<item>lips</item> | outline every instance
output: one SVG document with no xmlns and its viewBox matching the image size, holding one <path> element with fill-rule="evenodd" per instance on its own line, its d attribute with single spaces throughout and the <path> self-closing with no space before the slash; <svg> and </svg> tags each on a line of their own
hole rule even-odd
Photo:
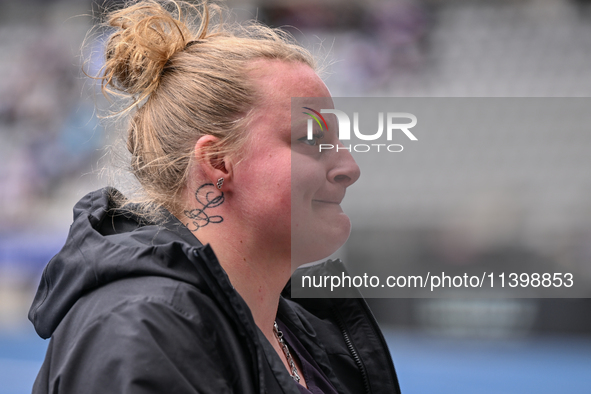
<svg viewBox="0 0 591 394">
<path fill-rule="evenodd" d="M 336 201 L 320 200 L 316 199 L 311 201 L 313 201 L 313 202 L 329 204 L 340 205 L 341 201 Z"/>
<path fill-rule="evenodd" d="M 317 197 L 312 200 L 314 202 L 326 204 L 340 205 L 345 197 L 345 193 L 343 192 L 341 193 L 336 193 L 326 194 L 315 196 Z"/>
</svg>

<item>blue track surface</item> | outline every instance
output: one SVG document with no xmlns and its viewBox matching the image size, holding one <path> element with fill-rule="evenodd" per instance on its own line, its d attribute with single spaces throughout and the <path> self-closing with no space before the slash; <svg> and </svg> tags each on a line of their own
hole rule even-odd
<svg viewBox="0 0 591 394">
<path fill-rule="evenodd" d="M 42 363 L 48 343 L 37 336 L 31 325 L 19 332 L 0 333 L 0 394 L 30 394 L 33 382 Z"/>
<path fill-rule="evenodd" d="M 437 393 L 442 394 L 516 394 L 533 393 L 537 394 L 552 393 L 591 394 L 591 338 L 536 337 L 519 340 L 494 340 L 487 341 L 443 338 L 403 332 L 386 331 L 386 337 L 393 355 L 403 394 Z M 30 393 L 32 384 L 43 359 L 48 342 L 38 338 L 31 328 L 20 332 L 0 335 L 0 394 L 21 394 Z"/>
<path fill-rule="evenodd" d="M 535 337 L 518 340 L 480 340 L 448 339 L 403 333 L 387 332 L 386 336 L 395 362 L 403 394 L 435 393 L 442 394 L 476 393 L 481 394 L 514 394 L 534 393 L 539 394 L 550 393 L 591 394 L 591 338 L 545 337 Z"/>
</svg>

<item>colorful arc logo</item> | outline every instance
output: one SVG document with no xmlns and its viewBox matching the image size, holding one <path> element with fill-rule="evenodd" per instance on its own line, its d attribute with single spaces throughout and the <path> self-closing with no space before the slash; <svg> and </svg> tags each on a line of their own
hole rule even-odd
<svg viewBox="0 0 591 394">
<path fill-rule="evenodd" d="M 323 132 L 326 129 L 327 132 L 328 130 L 327 124 L 324 118 L 319 112 L 308 107 L 303 107 L 303 108 L 312 112 L 312 113 L 307 112 L 303 112 L 303 113 L 312 117 L 320 127 Z M 323 126 L 324 123 L 324 128 Z"/>
</svg>

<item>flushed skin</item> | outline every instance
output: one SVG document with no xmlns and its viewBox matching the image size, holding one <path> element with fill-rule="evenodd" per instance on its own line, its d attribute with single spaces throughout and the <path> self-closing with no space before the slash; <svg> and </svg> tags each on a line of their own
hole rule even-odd
<svg viewBox="0 0 591 394">
<path fill-rule="evenodd" d="M 162 225 L 146 224 L 129 212 L 110 209 L 110 195 L 117 192 L 112 189 L 104 189 L 89 194 L 76 205 L 69 238 L 63 249 L 47 266 L 29 316 L 40 336 L 51 339 L 46 358 L 33 388 L 33 393 L 281 393 L 299 393 L 287 371 L 254 322 L 247 305 L 232 287 L 210 247 L 201 245 L 187 229 L 171 215 Z M 339 393 L 399 393 L 399 387 L 389 352 L 374 319 L 362 299 L 311 299 L 291 300 L 281 297 L 278 316 L 294 333 L 318 363 Z M 349 344 L 344 340 L 343 333 L 349 338 Z"/>
</svg>

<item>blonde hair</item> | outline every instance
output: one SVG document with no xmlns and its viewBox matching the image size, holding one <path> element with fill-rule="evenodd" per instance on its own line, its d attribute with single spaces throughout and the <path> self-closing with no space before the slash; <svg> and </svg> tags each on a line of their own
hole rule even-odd
<svg viewBox="0 0 591 394">
<path fill-rule="evenodd" d="M 256 103 L 257 91 L 248 78 L 249 63 L 257 59 L 272 59 L 301 62 L 315 69 L 316 65 L 310 53 L 298 45 L 288 33 L 253 22 L 247 24 L 225 23 L 222 17 L 226 11 L 218 6 L 205 3 L 195 5 L 180 1 L 143 0 L 133 2 L 122 9 L 109 13 L 105 24 L 115 29 L 106 45 L 106 62 L 98 77 L 102 82 L 103 93 L 109 97 L 124 96 L 131 98 L 131 104 L 125 106 L 121 113 L 132 111 L 127 138 L 127 148 L 131 154 L 131 171 L 140 183 L 145 196 L 140 205 L 146 211 L 154 212 L 162 206 L 174 213 L 182 210 L 180 195 L 186 183 L 196 141 L 203 135 L 212 135 L 220 139 L 209 155 L 236 154 L 246 138 L 245 130 L 249 119 L 248 113 Z"/>
</svg>

